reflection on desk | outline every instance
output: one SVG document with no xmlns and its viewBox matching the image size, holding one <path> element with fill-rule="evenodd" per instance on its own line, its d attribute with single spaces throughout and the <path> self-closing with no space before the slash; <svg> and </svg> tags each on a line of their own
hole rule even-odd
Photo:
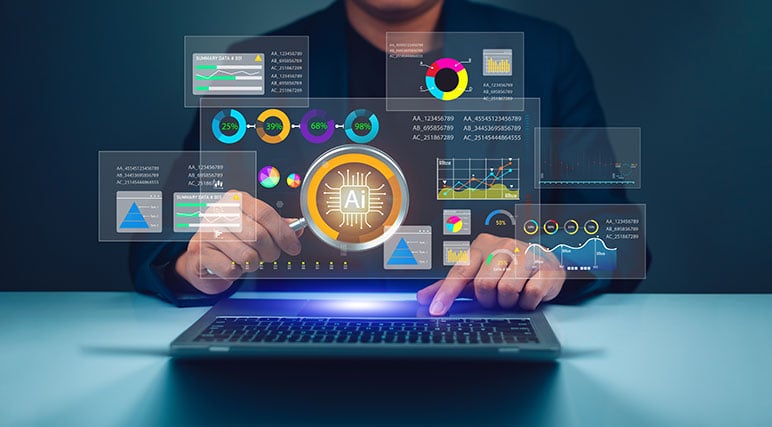
<svg viewBox="0 0 772 427">
<path fill-rule="evenodd" d="M 173 361 L 167 355 L 168 343 L 205 312 L 205 308 L 178 309 L 148 297 L 129 293 L 0 293 L 0 379 L 0 412 L 3 425 L 224 425 L 231 424 L 356 425 L 584 425 L 772 425 L 772 372 L 767 361 L 772 348 L 772 295 L 605 295 L 578 306 L 548 306 L 545 311 L 564 347 L 564 355 L 555 363 L 494 363 L 388 360 L 337 360 Z"/>
</svg>

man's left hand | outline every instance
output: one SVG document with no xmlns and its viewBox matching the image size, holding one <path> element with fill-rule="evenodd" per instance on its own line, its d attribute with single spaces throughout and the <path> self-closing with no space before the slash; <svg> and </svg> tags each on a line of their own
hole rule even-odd
<svg viewBox="0 0 772 427">
<path fill-rule="evenodd" d="M 430 315 L 440 316 L 446 314 L 457 297 L 461 295 L 474 296 L 483 307 L 490 308 L 499 307 L 510 310 L 516 306 L 528 310 L 533 310 L 542 302 L 554 299 L 560 292 L 567 275 L 553 254 L 545 251 L 539 257 L 538 268 L 532 268 L 532 265 L 525 262 L 528 244 L 514 239 L 498 237 L 483 232 L 470 244 L 468 265 L 454 265 L 445 279 L 440 280 L 418 291 L 417 299 L 420 304 L 429 306 Z M 498 253 L 488 260 L 489 254 L 501 248 L 511 251 L 511 254 Z"/>
</svg>

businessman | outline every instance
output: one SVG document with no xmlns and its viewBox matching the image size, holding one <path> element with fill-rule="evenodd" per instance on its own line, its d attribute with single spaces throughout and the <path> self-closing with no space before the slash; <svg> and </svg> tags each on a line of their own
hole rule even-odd
<svg viewBox="0 0 772 427">
<path fill-rule="evenodd" d="M 541 127 L 604 127 L 605 120 L 594 89 L 591 76 L 569 33 L 556 25 L 505 10 L 464 1 L 442 0 L 339 0 L 327 8 L 270 33 L 274 35 L 308 35 L 310 40 L 311 97 L 385 97 L 385 32 L 476 31 L 525 32 L 525 97 L 541 98 Z M 256 241 L 220 241 L 206 238 L 199 232 L 187 243 L 136 243 L 132 245 L 130 262 L 134 282 L 139 291 L 154 294 L 178 305 L 209 304 L 235 290 L 240 276 L 255 269 L 259 262 L 273 262 L 283 253 L 294 256 L 302 252 L 301 238 L 287 226 L 292 218 L 282 218 L 270 205 L 246 195 L 243 203 L 246 222 L 243 228 L 257 235 Z M 499 248 L 513 249 L 527 245 L 512 239 L 480 233 L 470 246 L 470 265 L 454 266 L 446 277 L 418 291 L 417 300 L 428 307 L 432 315 L 444 315 L 459 295 L 474 296 L 484 307 L 535 309 L 540 303 L 557 298 L 568 301 L 602 291 L 629 291 L 638 283 L 630 281 L 588 280 L 566 281 L 565 272 L 554 257 L 546 259 L 536 277 L 516 271 L 516 265 L 495 273 L 483 260 L 486 255 Z M 541 196 L 544 203 L 626 203 L 624 192 L 616 190 L 593 190 L 569 194 L 546 190 Z M 196 122 L 185 142 L 185 149 L 198 148 L 198 126 Z"/>
</svg>

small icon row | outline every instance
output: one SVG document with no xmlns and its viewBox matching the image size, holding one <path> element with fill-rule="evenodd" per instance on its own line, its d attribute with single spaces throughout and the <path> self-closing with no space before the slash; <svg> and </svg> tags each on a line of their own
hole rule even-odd
<svg viewBox="0 0 772 427">
<path fill-rule="evenodd" d="M 528 235 L 535 235 L 541 228 L 546 235 L 555 235 L 561 228 L 560 224 L 556 220 L 552 219 L 547 220 L 540 226 L 539 222 L 533 219 L 529 219 L 523 223 L 523 231 Z M 599 225 L 597 221 L 593 219 L 586 220 L 581 227 L 577 221 L 573 219 L 568 219 L 562 226 L 563 231 L 570 235 L 575 235 L 582 229 L 588 235 L 595 235 L 599 230 Z"/>
<path fill-rule="evenodd" d="M 312 270 L 316 271 L 323 270 L 337 270 L 335 269 L 349 270 L 349 262 L 347 261 L 338 262 L 337 265 L 333 260 L 326 263 L 318 261 L 311 262 L 301 261 L 291 261 L 281 262 L 277 261 L 269 262 L 260 261 L 258 264 L 258 271 L 263 271 L 270 270 L 277 271 L 281 269 L 286 271 L 297 270 Z"/>
</svg>

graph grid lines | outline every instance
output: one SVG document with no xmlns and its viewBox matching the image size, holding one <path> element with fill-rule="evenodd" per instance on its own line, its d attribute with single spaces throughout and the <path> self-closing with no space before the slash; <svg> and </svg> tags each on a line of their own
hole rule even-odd
<svg viewBox="0 0 772 427">
<path fill-rule="evenodd" d="M 520 171 L 518 158 L 437 158 L 437 200 L 520 200 Z"/>
</svg>

